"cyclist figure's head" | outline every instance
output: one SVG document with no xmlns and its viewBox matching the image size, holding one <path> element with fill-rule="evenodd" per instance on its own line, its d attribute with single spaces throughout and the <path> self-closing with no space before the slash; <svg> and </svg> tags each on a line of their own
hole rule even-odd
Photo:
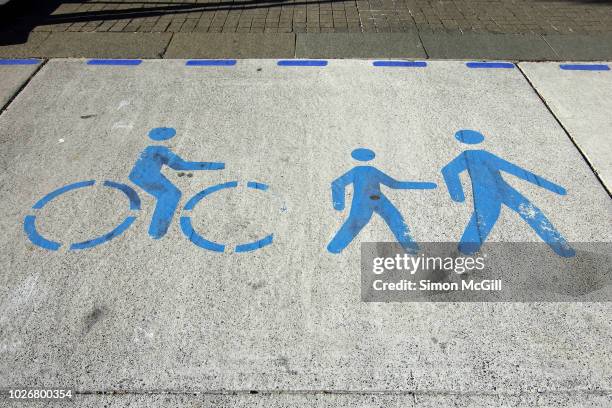
<svg viewBox="0 0 612 408">
<path fill-rule="evenodd" d="M 351 156 L 355 159 L 359 161 L 369 161 L 373 159 L 374 159 L 375 155 L 374 151 L 364 148 L 357 148 L 352 151 Z"/>
<path fill-rule="evenodd" d="M 150 130 L 148 134 L 149 138 L 155 141 L 164 141 L 170 139 L 176 135 L 176 131 L 174 128 L 162 127 L 157 127 L 159 128 L 154 128 Z"/>
<path fill-rule="evenodd" d="M 479 132 L 472 130 L 461 130 L 455 133 L 455 138 L 459 141 L 466 144 L 477 144 L 481 143 L 485 139 L 483 135 Z"/>
</svg>

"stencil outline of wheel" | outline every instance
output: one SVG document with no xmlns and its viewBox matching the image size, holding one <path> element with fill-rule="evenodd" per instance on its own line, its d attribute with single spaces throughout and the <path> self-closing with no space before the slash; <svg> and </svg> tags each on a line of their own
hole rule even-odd
<svg viewBox="0 0 612 408">
<path fill-rule="evenodd" d="M 228 247 L 227 245 L 215 242 L 207 239 L 196 231 L 191 222 L 191 216 L 185 215 L 180 217 L 180 224 L 183 234 L 193 243 L 199 247 L 216 252 L 224 252 Z M 207 188 L 194 195 L 190 199 L 185 205 L 183 211 L 192 211 L 199 202 L 206 197 L 218 191 L 232 188 L 236 188 L 239 184 L 238 180 L 222 183 Z M 264 237 L 255 241 L 236 245 L 234 252 L 239 253 L 249 252 L 257 250 L 272 244 L 273 240 L 273 234 L 269 234 Z M 247 188 L 263 191 L 267 191 L 270 187 L 266 184 L 252 181 L 246 183 Z"/>
<path fill-rule="evenodd" d="M 56 251 L 60 249 L 63 244 L 59 242 L 50 240 L 41 235 L 36 228 L 36 212 L 55 199 L 68 192 L 79 189 L 94 186 L 96 182 L 95 180 L 88 180 L 69 184 L 55 190 L 47 194 L 33 205 L 31 209 L 35 210 L 35 214 L 26 215 L 24 219 L 24 230 L 30 241 L 34 244 L 45 249 Z M 119 236 L 127 230 L 136 219 L 136 215 L 129 215 L 121 223 L 109 232 L 88 240 L 69 244 L 69 250 L 79 250 L 92 248 L 107 242 Z M 128 198 L 131 211 L 140 211 L 141 207 L 140 199 L 135 190 L 126 184 L 105 180 L 101 185 L 121 191 Z"/>
</svg>

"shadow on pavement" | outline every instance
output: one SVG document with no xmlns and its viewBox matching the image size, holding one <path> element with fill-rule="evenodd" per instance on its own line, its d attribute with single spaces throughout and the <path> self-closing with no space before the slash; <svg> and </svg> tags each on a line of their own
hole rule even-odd
<svg viewBox="0 0 612 408">
<path fill-rule="evenodd" d="M 262 8 L 280 7 L 287 0 L 265 0 L 223 1 L 207 3 L 160 1 L 103 1 L 89 2 L 85 0 L 13 0 L 4 6 L 0 6 L 0 45 L 20 44 L 26 42 L 31 31 L 36 27 L 40 25 L 62 24 L 80 22 L 131 19 L 195 12 L 210 11 L 220 11 L 236 9 L 244 10 Z M 53 14 L 62 4 L 87 4 L 87 3 L 99 5 L 121 5 L 122 9 L 106 10 L 78 11 Z M 312 2 L 306 1 L 290 4 L 298 5 L 330 3 L 336 0 L 316 1 Z"/>
<path fill-rule="evenodd" d="M 44 21 L 63 3 L 69 3 L 72 1 L 44 0 L 13 0 L 1 7 L 0 5 L 0 45 L 22 44 L 26 42 L 32 29 Z"/>
</svg>

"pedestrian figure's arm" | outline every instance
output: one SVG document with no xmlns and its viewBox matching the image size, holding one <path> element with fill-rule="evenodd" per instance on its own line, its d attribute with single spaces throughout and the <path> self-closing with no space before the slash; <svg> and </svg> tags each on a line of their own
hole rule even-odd
<svg viewBox="0 0 612 408">
<path fill-rule="evenodd" d="M 467 165 L 465 155 L 463 152 L 441 170 L 446 185 L 452 200 L 459 202 L 464 202 L 465 197 L 459 174 L 467 169 Z"/>
<path fill-rule="evenodd" d="M 539 186 L 559 195 L 564 195 L 568 192 L 563 187 L 552 182 L 518 166 L 511 163 L 492 154 L 491 155 L 491 160 L 497 165 L 499 169 L 515 176 L 531 183 Z"/>
<path fill-rule="evenodd" d="M 424 182 L 399 181 L 376 169 L 377 176 L 381 184 L 385 185 L 393 189 L 434 189 L 438 186 L 434 183 Z"/>
<path fill-rule="evenodd" d="M 177 155 L 169 151 L 169 157 L 168 166 L 175 170 L 195 171 L 200 170 L 221 170 L 225 168 L 225 164 L 217 162 L 194 162 L 186 161 Z"/>
<path fill-rule="evenodd" d="M 437 187 L 436 183 L 426 182 L 412 182 L 408 181 L 404 182 L 397 181 L 395 187 L 392 188 L 401 189 L 433 189 L 437 188 Z"/>
<path fill-rule="evenodd" d="M 352 183 L 353 179 L 353 174 L 351 170 L 335 180 L 331 183 L 332 195 L 332 200 L 334 209 L 341 211 L 345 208 L 345 190 L 346 186 Z"/>
</svg>

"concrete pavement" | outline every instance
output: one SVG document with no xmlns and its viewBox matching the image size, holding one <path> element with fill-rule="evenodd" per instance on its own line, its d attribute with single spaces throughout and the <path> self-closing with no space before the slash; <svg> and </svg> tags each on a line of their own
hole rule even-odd
<svg viewBox="0 0 612 408">
<path fill-rule="evenodd" d="M 465 149 L 453 136 L 460 129 L 477 129 L 487 137 L 481 147 L 564 187 L 568 195 L 558 195 L 509 176 L 506 181 L 531 199 L 570 242 L 611 242 L 611 199 L 578 150 L 519 69 L 512 64 L 472 67 L 457 61 L 388 66 L 367 61 L 300 61 L 253 60 L 193 62 L 178 60 L 112 61 L 50 60 L 0 116 L 2 135 L 1 254 L 0 317 L 1 335 L 0 388 L 50 385 L 75 388 L 87 406 L 133 403 L 137 406 L 198 405 L 313 406 L 432 406 L 452 400 L 463 406 L 604 406 L 610 397 L 610 303 L 360 303 L 360 243 L 395 240 L 386 225 L 376 216 L 341 254 L 331 254 L 325 248 L 349 213 L 332 209 L 330 182 L 356 165 L 350 151 L 365 146 L 377 152 L 373 165 L 396 179 L 435 182 L 437 190 L 383 191 L 404 216 L 416 240 L 456 243 L 469 219 L 473 200 L 467 188 L 465 204 L 451 202 L 439 171 Z M 163 170 L 166 177 L 183 192 L 179 208 L 198 192 L 217 185 L 190 209 L 178 210 L 165 237 L 153 240 L 147 233 L 155 201 L 127 178 L 146 146 L 163 144 L 184 159 L 226 163 L 224 171 Z M 517 215 L 505 207 L 488 240 L 538 242 L 539 238 Z M 24 232 L 24 220 L 33 214 L 38 235 L 61 245 L 57 251 Z M 98 181 L 51 198 L 38 208 L 34 203 L 60 187 L 85 180 Z M 146 134 L 157 127 L 174 127 L 176 137 L 156 144 Z M 126 231 L 102 235 L 131 217 L 136 218 Z M 222 253 L 210 249 L 210 242 L 225 245 Z M 106 179 L 123 184 L 125 189 L 103 183 Z M 122 396 L 99 395 L 106 390 L 126 394 Z M 252 242 L 260 242 L 243 254 L 240 249 Z M 596 291 L 610 295 L 609 284 Z M 141 198 L 138 207 L 130 191 Z"/>
<path fill-rule="evenodd" d="M 610 114 L 612 106 L 609 96 L 612 92 L 612 77 L 609 63 L 598 63 L 588 64 L 567 62 L 562 64 L 530 63 L 521 63 L 520 66 L 534 86 L 583 152 L 610 192 L 612 188 L 612 163 L 610 159 L 610 153 L 612 149 L 612 118 Z"/>
<path fill-rule="evenodd" d="M 0 40 L 5 39 L 4 45 L 0 41 L 0 57 L 7 58 L 37 57 L 42 58 L 86 57 L 93 58 L 320 58 L 352 58 L 459 59 L 531 61 L 599 61 L 612 59 L 612 34 L 604 32 L 585 35 L 568 35 L 529 33 L 503 33 L 408 30 L 404 32 L 380 33 L 216 33 L 64 32 L 33 32 L 26 35 L 15 45 L 11 40 L 11 34 L 0 33 Z"/>
<path fill-rule="evenodd" d="M 0 60 L 0 76 L 2 79 L 0 82 L 0 109 L 3 109 L 7 103 L 20 89 L 38 68 L 42 61 L 33 59 L 25 59 L 19 60 L 16 59 L 12 60 Z"/>
</svg>

